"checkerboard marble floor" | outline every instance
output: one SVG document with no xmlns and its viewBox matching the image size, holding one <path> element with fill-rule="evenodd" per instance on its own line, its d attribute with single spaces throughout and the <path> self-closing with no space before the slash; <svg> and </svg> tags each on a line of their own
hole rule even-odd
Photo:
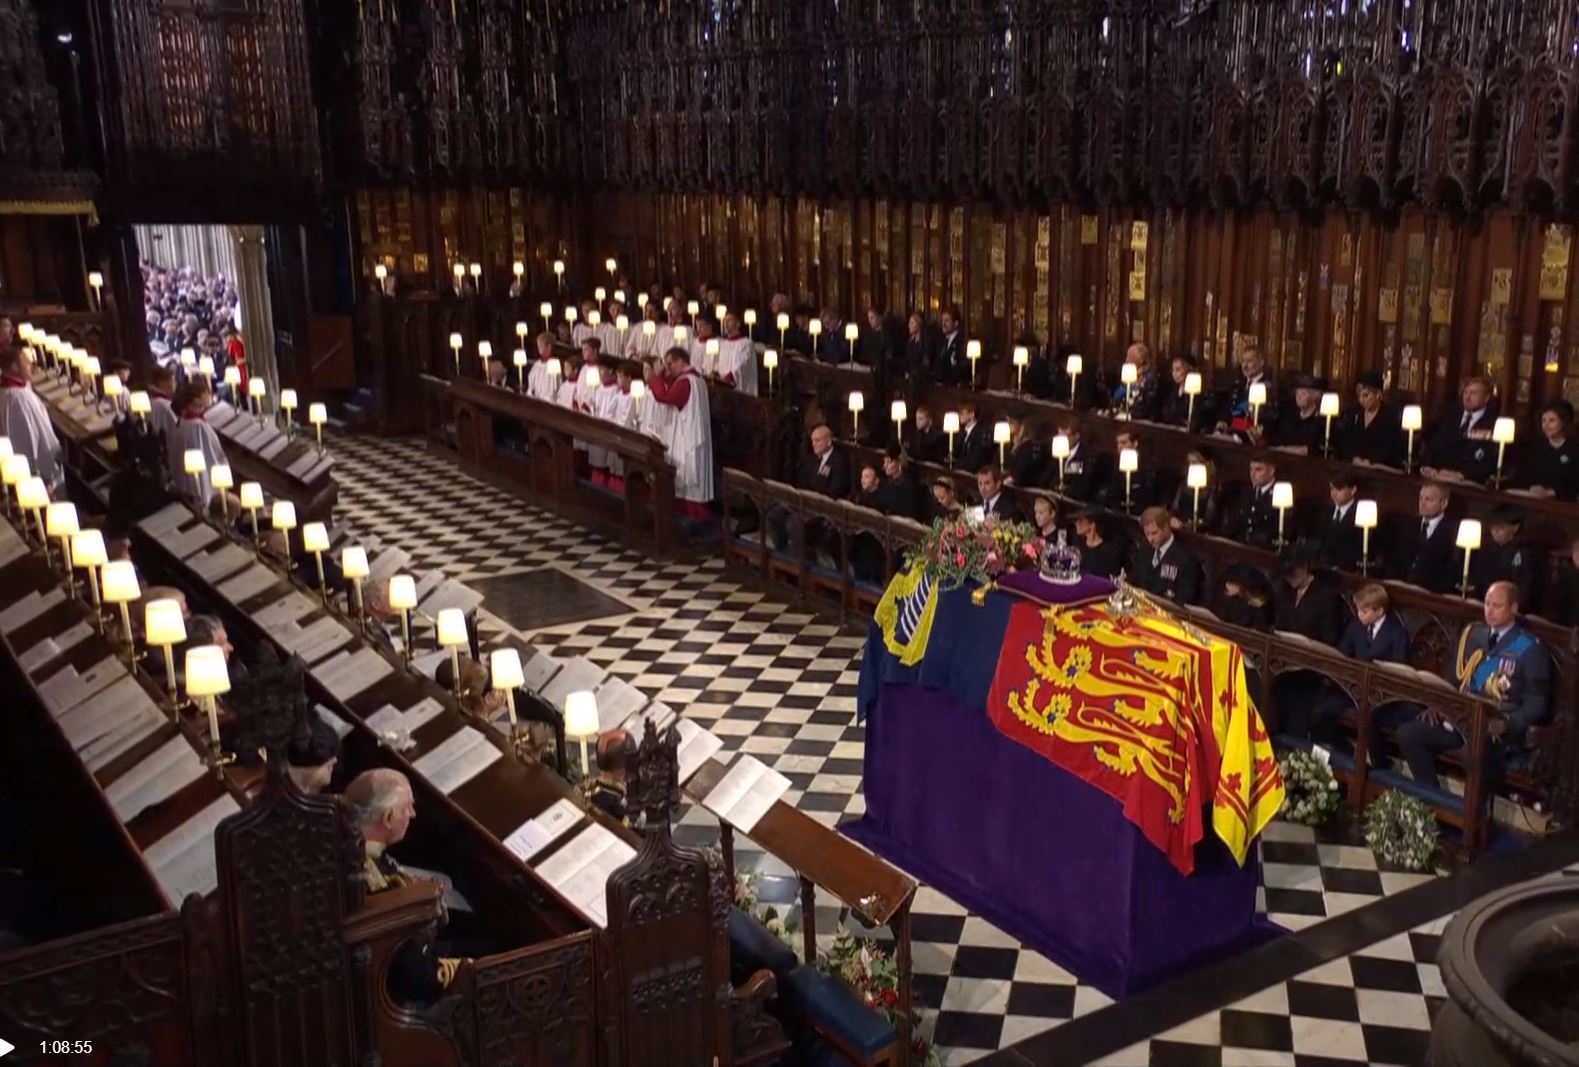
<svg viewBox="0 0 1579 1067">
<path fill-rule="evenodd" d="M 791 778 L 790 801 L 827 826 L 864 812 L 861 777 L 865 730 L 853 723 L 862 637 L 731 579 L 717 557 L 698 564 L 658 564 L 597 534 L 470 477 L 417 441 L 349 437 L 337 443 L 341 516 L 414 554 L 415 565 L 441 569 L 462 581 L 557 566 L 629 606 L 627 614 L 519 635 L 555 654 L 582 654 L 717 733 L 728 752 L 751 752 Z M 1316 1063 L 1311 1057 L 1395 1057 L 1375 1062 L 1411 1062 L 1432 996 L 1438 995 L 1428 930 L 1387 941 L 1215 1013 L 1106 1063 Z M 937 1042 L 945 1064 L 962 1064 L 1107 1006 L 1110 999 L 925 885 L 914 906 L 914 964 L 925 1032 Z M 1271 920 L 1296 931 L 1347 913 L 1433 877 L 1379 872 L 1370 853 L 1293 824 L 1277 823 L 1264 835 L 1264 907 Z M 794 906 L 795 883 L 787 871 L 741 842 L 739 867 L 760 871 L 762 900 Z M 716 844 L 717 822 L 698 806 L 681 818 L 676 837 L 684 844 Z M 478 619 L 484 641 L 513 630 L 484 603 Z M 817 930 L 824 945 L 849 915 L 819 906 Z"/>
</svg>

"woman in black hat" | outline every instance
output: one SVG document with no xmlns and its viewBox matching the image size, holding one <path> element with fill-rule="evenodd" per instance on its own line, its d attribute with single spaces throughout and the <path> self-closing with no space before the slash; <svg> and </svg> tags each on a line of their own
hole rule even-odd
<svg viewBox="0 0 1579 1067">
<path fill-rule="evenodd" d="M 1343 413 L 1334 429 L 1338 455 L 1353 462 L 1398 467 L 1404 466 L 1406 441 L 1397 409 L 1383 400 L 1383 380 L 1377 372 L 1367 370 L 1356 378 L 1356 404 Z"/>
</svg>

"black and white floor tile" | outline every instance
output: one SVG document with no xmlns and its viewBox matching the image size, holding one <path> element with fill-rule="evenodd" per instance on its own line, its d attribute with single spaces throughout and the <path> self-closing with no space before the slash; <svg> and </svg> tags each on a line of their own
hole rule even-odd
<svg viewBox="0 0 1579 1067">
<path fill-rule="evenodd" d="M 865 731 L 853 721 L 863 636 L 731 579 L 719 559 L 661 564 L 467 475 L 418 441 L 349 438 L 339 441 L 340 516 L 411 552 L 417 566 L 441 569 L 464 582 L 557 567 L 631 609 L 621 614 L 528 632 L 516 631 L 484 605 L 479 615 L 483 639 L 513 632 L 557 655 L 582 654 L 717 733 L 728 752 L 751 752 L 791 778 L 791 801 L 827 826 L 865 810 L 860 780 Z M 1352 958 L 1336 960 L 1106 1058 L 1112 1064 L 1415 1062 L 1440 985 L 1431 962 L 1437 923 L 1378 942 Z M 946 1065 L 964 1064 L 1107 1007 L 1111 1000 L 928 886 L 921 888 L 914 909 L 914 964 L 925 1032 L 936 1041 Z M 1276 823 L 1263 838 L 1264 906 L 1269 918 L 1295 932 L 1349 913 L 1435 877 L 1379 871 L 1369 851 L 1290 823 Z M 762 899 L 795 908 L 795 882 L 789 872 L 743 843 L 737 854 L 742 870 L 758 870 Z M 717 843 L 717 822 L 698 806 L 685 812 L 676 835 L 687 845 Z M 819 905 L 816 928 L 824 945 L 848 915 Z"/>
</svg>

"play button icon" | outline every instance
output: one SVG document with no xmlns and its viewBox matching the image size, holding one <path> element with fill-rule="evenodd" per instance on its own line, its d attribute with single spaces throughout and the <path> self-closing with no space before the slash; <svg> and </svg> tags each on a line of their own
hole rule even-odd
<svg viewBox="0 0 1579 1067">
<path fill-rule="evenodd" d="M 2 1038 L 0 1038 L 0 1058 L 2 1058 L 10 1052 L 14 1050 L 15 1046 L 14 1046 Z"/>
</svg>

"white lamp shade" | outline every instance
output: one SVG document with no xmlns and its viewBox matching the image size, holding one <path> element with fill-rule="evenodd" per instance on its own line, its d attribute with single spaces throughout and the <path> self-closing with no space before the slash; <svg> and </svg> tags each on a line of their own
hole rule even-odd
<svg viewBox="0 0 1579 1067">
<path fill-rule="evenodd" d="M 1372 529 L 1378 525 L 1378 508 L 1376 500 L 1366 499 L 1357 501 L 1355 507 L 1355 526 L 1362 529 Z"/>
<path fill-rule="evenodd" d="M 602 317 L 600 311 L 594 309 L 587 314 L 587 324 L 594 327 L 601 325 Z"/>
<path fill-rule="evenodd" d="M 209 471 L 210 485 L 216 489 L 229 489 L 234 487 L 233 472 L 229 464 L 215 464 Z"/>
<path fill-rule="evenodd" d="M 14 449 L 8 436 L 0 435 L 0 465 L 3 465 L 4 460 L 14 455 Z"/>
<path fill-rule="evenodd" d="M 566 698 L 565 713 L 565 729 L 567 737 L 576 739 L 596 736 L 599 732 L 599 720 L 595 695 L 590 691 L 581 690 L 569 693 Z"/>
<path fill-rule="evenodd" d="M 296 390 L 288 388 L 282 390 L 280 396 L 280 407 L 287 412 L 298 408 L 298 399 Z"/>
<path fill-rule="evenodd" d="M 1319 414 L 1328 417 L 1338 415 L 1340 410 L 1340 396 L 1335 392 L 1325 392 L 1320 399 Z"/>
<path fill-rule="evenodd" d="M 968 360 L 976 360 L 980 358 L 981 354 L 981 342 L 978 340 L 969 340 L 966 346 L 966 352 Z"/>
<path fill-rule="evenodd" d="M 1198 372 L 1190 372 L 1186 374 L 1184 384 L 1184 394 L 1191 396 L 1199 395 L 1202 390 L 1202 375 Z"/>
<path fill-rule="evenodd" d="M 470 275 L 475 278 L 480 276 L 482 269 L 479 263 L 474 262 L 470 264 Z"/>
<path fill-rule="evenodd" d="M 106 548 L 102 533 L 99 529 L 89 528 L 80 531 L 71 537 L 71 553 L 74 564 L 80 568 L 103 566 L 107 561 Z"/>
<path fill-rule="evenodd" d="M 49 503 L 48 489 L 41 477 L 31 476 L 17 485 L 17 494 L 19 506 L 26 510 L 31 511 L 47 507 Z"/>
<path fill-rule="evenodd" d="M 101 597 L 107 603 L 129 603 L 138 599 L 141 594 L 135 566 L 129 560 L 118 560 L 104 563 L 101 574 Z"/>
<path fill-rule="evenodd" d="M 1248 402 L 1251 406 L 1258 407 L 1266 405 L 1267 391 L 1265 383 L 1257 382 L 1250 385 L 1248 391 Z"/>
<path fill-rule="evenodd" d="M 226 384 L 234 388 L 240 385 L 241 379 L 241 375 L 239 367 L 233 365 L 226 367 L 223 377 Z"/>
<path fill-rule="evenodd" d="M 645 337 L 650 338 L 655 336 L 657 329 L 657 323 L 651 320 L 645 320 L 642 325 L 642 331 Z"/>
<path fill-rule="evenodd" d="M 557 275 L 563 275 L 565 271 L 565 264 L 563 260 L 555 260 L 553 263 L 553 272 Z"/>
<path fill-rule="evenodd" d="M 700 303 L 696 300 L 691 300 L 687 302 L 687 314 L 693 318 L 699 314 L 700 310 Z"/>
<path fill-rule="evenodd" d="M 1027 346 L 1016 346 L 1013 351 L 1012 360 L 1014 366 L 1019 367 L 1023 367 L 1028 365 L 1029 357 L 1029 352 Z"/>
<path fill-rule="evenodd" d="M 1119 458 L 1119 469 L 1121 473 L 1132 473 L 1138 471 L 1138 451 L 1132 448 L 1125 448 L 1120 451 Z"/>
<path fill-rule="evenodd" d="M 552 357 L 545 363 L 545 372 L 551 379 L 558 379 L 562 377 L 563 371 L 563 367 L 560 359 L 556 357 Z"/>
<path fill-rule="evenodd" d="M 32 475 L 29 459 L 25 455 L 9 454 L 0 460 L 0 480 L 7 486 L 17 485 Z"/>
<path fill-rule="evenodd" d="M 629 330 L 630 321 L 627 315 L 622 313 L 616 316 L 615 323 L 616 329 L 622 332 Z"/>
<path fill-rule="evenodd" d="M 195 350 L 190 347 L 186 347 L 181 350 L 179 357 L 179 361 L 182 367 L 190 369 L 196 365 L 196 355 Z"/>
<path fill-rule="evenodd" d="M 820 318 L 812 318 L 809 323 L 808 328 L 808 332 L 813 336 L 819 336 L 823 331 L 823 325 Z"/>
<path fill-rule="evenodd" d="M 517 321 L 515 325 L 515 333 L 518 338 L 525 338 L 529 331 L 529 325 L 524 321 Z"/>
<path fill-rule="evenodd" d="M 1136 365 L 1132 363 L 1127 362 L 1121 365 L 1120 375 L 1122 383 L 1127 385 L 1135 383 L 1138 379 L 1138 369 Z"/>
<path fill-rule="evenodd" d="M 102 368 L 98 357 L 84 356 L 82 363 L 82 368 L 84 372 L 92 378 L 96 379 L 100 377 Z M 212 373 L 212 365 L 210 360 L 210 370 L 204 373 Z"/>
<path fill-rule="evenodd" d="M 636 303 L 639 308 L 645 308 L 650 299 L 649 294 L 644 291 L 637 293 Z"/>
<path fill-rule="evenodd" d="M 860 412 L 864 410 L 864 394 L 858 391 L 854 391 L 849 394 L 848 399 L 848 409 L 852 412 Z"/>
<path fill-rule="evenodd" d="M 729 310 L 726 304 L 720 303 L 714 306 L 713 312 L 716 319 L 721 323 L 723 319 L 727 316 Z"/>
<path fill-rule="evenodd" d="M 343 577 L 349 580 L 368 578 L 370 571 L 369 562 L 365 549 L 361 546 L 346 546 L 341 550 L 340 559 L 340 566 Z"/>
<path fill-rule="evenodd" d="M 486 340 L 478 342 L 478 353 L 480 357 L 485 360 L 492 357 L 493 352 L 491 342 Z"/>
<path fill-rule="evenodd" d="M 706 342 L 705 349 L 706 354 L 710 357 L 717 357 L 720 351 L 720 344 L 718 338 L 711 338 Z"/>
<path fill-rule="evenodd" d="M 326 423 L 327 419 L 326 405 L 322 403 L 314 403 L 310 405 L 308 419 L 309 423 L 313 425 L 320 425 Z"/>
<path fill-rule="evenodd" d="M 457 279 L 460 279 L 464 277 L 466 272 L 466 268 L 464 264 L 457 262 L 452 266 L 452 272 Z"/>
<path fill-rule="evenodd" d="M 113 373 L 101 376 L 101 391 L 104 397 L 113 398 L 122 394 L 124 390 L 124 385 L 119 376 Z"/>
<path fill-rule="evenodd" d="M 1481 544 L 1482 527 L 1479 520 L 1471 519 L 1462 519 L 1457 530 L 1456 542 L 1458 548 L 1471 550 L 1478 549 Z"/>
<path fill-rule="evenodd" d="M 597 302 L 601 304 L 607 299 L 607 292 L 606 288 L 602 286 L 597 286 L 594 291 L 594 297 Z M 589 316 L 589 320 L 594 326 L 598 323 Z"/>
<path fill-rule="evenodd" d="M 415 589 L 415 579 L 409 575 L 394 575 L 388 581 L 388 602 L 391 609 L 396 610 L 407 610 L 414 609 L 417 603 Z"/>
<path fill-rule="evenodd" d="M 1004 444 L 1009 442 L 1012 438 L 1011 427 L 1007 421 L 1000 421 L 994 424 L 993 431 L 993 437 L 994 443 Z"/>
<path fill-rule="evenodd" d="M 605 269 L 610 273 L 614 273 L 617 268 L 617 261 L 611 257 L 605 260 Z"/>
<path fill-rule="evenodd" d="M 489 663 L 492 687 L 497 690 L 514 690 L 524 685 L 524 676 L 518 651 L 513 648 L 503 648 L 490 651 Z"/>
<path fill-rule="evenodd" d="M 683 325 L 678 325 L 673 328 L 672 334 L 674 342 L 678 345 L 685 345 L 689 339 L 689 331 L 687 327 Z"/>
<path fill-rule="evenodd" d="M 781 331 L 786 331 L 789 325 L 790 317 L 787 313 L 777 313 L 775 326 Z"/>
<path fill-rule="evenodd" d="M 1066 459 L 1071 452 L 1069 437 L 1065 434 L 1060 433 L 1053 437 L 1051 443 L 1051 453 L 1054 459 Z"/>
<path fill-rule="evenodd" d="M 183 469 L 186 474 L 191 475 L 202 474 L 207 470 L 206 458 L 201 449 L 186 449 L 183 454 Z"/>
<path fill-rule="evenodd" d="M 461 334 L 457 332 L 452 332 L 449 336 L 449 344 L 451 348 L 457 350 L 461 348 L 463 344 L 463 339 Z"/>
<path fill-rule="evenodd" d="M 1287 509 L 1292 507 L 1294 497 L 1292 483 L 1284 481 L 1274 483 L 1272 494 L 1273 507 L 1277 509 Z"/>
<path fill-rule="evenodd" d="M 1498 417 L 1493 425 L 1492 440 L 1499 444 L 1508 444 L 1514 442 L 1516 430 L 1516 421 L 1510 417 Z"/>
<path fill-rule="evenodd" d="M 78 515 L 74 504 L 70 502 L 53 502 L 46 506 L 46 532 L 48 537 L 67 537 L 73 535 L 79 531 Z"/>
<path fill-rule="evenodd" d="M 185 680 L 188 697 L 218 696 L 230 691 L 230 681 L 223 651 L 218 645 L 206 645 L 188 649 L 185 656 Z"/>
<path fill-rule="evenodd" d="M 264 505 L 264 498 L 261 484 L 256 482 L 246 482 L 241 484 L 239 490 L 241 506 L 246 509 L 261 509 Z"/>
<path fill-rule="evenodd" d="M 157 647 L 176 645 L 186 640 L 186 629 L 179 602 L 173 599 L 158 599 L 147 602 L 144 609 L 145 636 L 148 644 Z"/>
<path fill-rule="evenodd" d="M 944 413 L 943 418 L 943 429 L 946 434 L 954 434 L 959 432 L 960 426 L 960 419 L 958 411 L 949 411 Z"/>
<path fill-rule="evenodd" d="M 777 369 L 779 362 L 779 352 L 775 349 L 768 349 L 764 352 L 763 359 L 763 364 L 766 369 Z"/>
<path fill-rule="evenodd" d="M 205 377 L 212 378 L 215 371 L 215 366 L 212 356 L 204 355 L 198 360 L 198 372 Z"/>
<path fill-rule="evenodd" d="M 151 413 L 151 398 L 147 391 L 132 391 L 128 398 L 129 409 L 132 414 L 145 416 Z"/>
<path fill-rule="evenodd" d="M 91 271 L 88 275 L 88 280 L 90 287 L 97 289 L 101 288 L 104 283 L 103 274 L 98 271 Z"/>
<path fill-rule="evenodd" d="M 748 308 L 743 313 L 743 323 L 748 327 L 754 327 L 758 320 L 757 313 L 754 309 Z"/>
<path fill-rule="evenodd" d="M 626 292 L 622 289 L 616 289 L 613 294 L 613 301 L 622 305 L 626 302 Z"/>
<path fill-rule="evenodd" d="M 512 264 L 512 272 L 514 276 L 518 278 L 524 275 L 525 266 L 523 262 L 519 261 L 514 261 Z"/>
<path fill-rule="evenodd" d="M 456 647 L 465 646 L 469 641 L 464 612 L 459 608 L 446 608 L 439 611 L 436 622 L 438 644 L 443 647 Z"/>
<path fill-rule="evenodd" d="M 387 268 L 383 263 L 375 265 L 374 273 L 377 280 L 382 281 L 386 279 L 388 274 Z"/>
<path fill-rule="evenodd" d="M 852 322 L 845 325 L 845 337 L 847 341 L 853 342 L 857 340 L 859 336 L 859 326 Z"/>
<path fill-rule="evenodd" d="M 628 396 L 634 401 L 640 401 L 645 398 L 647 391 L 644 382 L 639 380 L 633 380 L 630 384 Z"/>
<path fill-rule="evenodd" d="M 261 400 L 266 396 L 267 386 L 265 380 L 259 377 L 254 377 L 249 379 L 248 384 L 248 395 L 253 398 Z"/>
<path fill-rule="evenodd" d="M 1070 354 L 1066 360 L 1066 372 L 1073 377 L 1083 373 L 1083 357 L 1078 354 Z"/>
<path fill-rule="evenodd" d="M 1198 489 L 1205 488 L 1208 483 L 1208 467 L 1203 463 L 1190 463 L 1187 472 L 1187 487 L 1191 489 Z"/>
<path fill-rule="evenodd" d="M 601 383 L 601 379 L 599 369 L 596 365 L 590 363 L 582 370 L 581 379 L 582 384 L 590 388 L 598 387 Z"/>
<path fill-rule="evenodd" d="M 320 522 L 310 522 L 303 525 L 302 530 L 303 548 L 309 552 L 319 552 L 326 551 L 329 546 L 329 539 L 325 525 Z"/>
<path fill-rule="evenodd" d="M 553 312 L 553 305 L 549 302 L 543 302 L 540 306 L 540 315 L 545 319 L 551 316 Z"/>
<path fill-rule="evenodd" d="M 271 519 L 273 528 L 288 531 L 295 528 L 297 524 L 297 517 L 293 502 L 286 500 L 277 500 L 272 507 Z"/>
<path fill-rule="evenodd" d="M 905 421 L 908 415 L 907 406 L 905 401 L 901 399 L 892 402 L 890 408 L 890 417 L 892 421 L 901 423 Z"/>
<path fill-rule="evenodd" d="M 518 348 L 513 351 L 512 357 L 512 361 L 515 367 L 522 368 L 526 366 L 528 362 L 528 356 L 525 350 L 521 348 Z"/>
<path fill-rule="evenodd" d="M 1420 405 L 1410 404 L 1403 407 L 1401 414 L 1401 425 L 1403 429 L 1418 431 L 1423 427 L 1423 413 Z"/>
</svg>

